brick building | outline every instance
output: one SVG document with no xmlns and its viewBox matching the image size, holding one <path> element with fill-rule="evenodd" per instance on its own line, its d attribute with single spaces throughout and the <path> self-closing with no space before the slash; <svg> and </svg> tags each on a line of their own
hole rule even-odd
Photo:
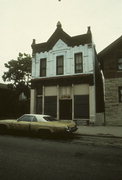
<svg viewBox="0 0 122 180">
<path fill-rule="evenodd" d="M 98 54 L 98 56 L 104 76 L 105 80 L 105 114 L 106 124 L 109 125 L 122 125 L 122 36 L 121 36 L 111 44 L 108 46 Z"/>
</svg>

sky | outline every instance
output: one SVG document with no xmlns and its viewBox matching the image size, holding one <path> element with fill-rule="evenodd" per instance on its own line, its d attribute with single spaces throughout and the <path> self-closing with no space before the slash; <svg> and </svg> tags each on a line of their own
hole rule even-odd
<svg viewBox="0 0 122 180">
<path fill-rule="evenodd" d="M 2 78 L 3 73 L 7 70 L 3 64 L 13 59 L 17 59 L 19 52 L 23 53 L 32 54 L 31 44 L 33 39 L 36 39 L 36 43 L 42 43 L 47 41 L 56 29 L 57 22 L 60 21 L 62 25 L 63 30 L 71 36 L 83 34 L 87 32 L 87 27 L 90 26 L 93 37 L 94 42 L 98 53 L 122 35 L 122 0 L 60 0 L 23 0 L 0 0 L 0 83 L 3 83 Z"/>
</svg>

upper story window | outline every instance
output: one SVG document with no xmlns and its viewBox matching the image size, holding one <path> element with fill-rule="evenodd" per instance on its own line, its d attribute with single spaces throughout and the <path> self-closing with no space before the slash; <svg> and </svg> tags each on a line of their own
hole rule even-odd
<svg viewBox="0 0 122 180">
<path fill-rule="evenodd" d="M 118 59 L 117 65 L 118 71 L 122 71 L 122 57 Z"/>
<path fill-rule="evenodd" d="M 40 59 L 40 76 L 42 77 L 46 76 L 46 58 L 42 58 L 44 59 Z"/>
<path fill-rule="evenodd" d="M 118 90 L 119 94 L 119 102 L 122 102 L 122 86 L 121 87 L 120 86 Z"/>
<path fill-rule="evenodd" d="M 75 56 L 75 73 L 82 73 L 83 71 L 83 60 L 82 53 L 76 53 Z"/>
<path fill-rule="evenodd" d="M 62 75 L 64 72 L 64 56 L 57 56 L 56 59 L 56 74 L 58 75 Z"/>
</svg>

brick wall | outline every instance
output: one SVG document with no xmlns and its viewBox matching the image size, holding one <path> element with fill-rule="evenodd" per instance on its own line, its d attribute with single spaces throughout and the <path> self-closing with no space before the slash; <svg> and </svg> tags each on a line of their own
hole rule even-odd
<svg viewBox="0 0 122 180">
<path fill-rule="evenodd" d="M 118 89 L 119 86 L 122 86 L 122 78 L 112 78 L 110 79 L 106 79 L 105 82 L 105 111 L 106 125 L 122 125 L 122 103 L 119 102 L 119 98 Z"/>
</svg>

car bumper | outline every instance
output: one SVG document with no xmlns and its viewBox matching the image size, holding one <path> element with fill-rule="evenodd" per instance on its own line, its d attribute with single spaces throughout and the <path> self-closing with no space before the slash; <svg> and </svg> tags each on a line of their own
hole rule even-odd
<svg viewBox="0 0 122 180">
<path fill-rule="evenodd" d="M 76 127 L 71 127 L 70 129 L 70 127 L 66 129 L 66 132 L 70 133 L 71 131 L 71 133 L 76 131 L 78 128 Z"/>
</svg>

